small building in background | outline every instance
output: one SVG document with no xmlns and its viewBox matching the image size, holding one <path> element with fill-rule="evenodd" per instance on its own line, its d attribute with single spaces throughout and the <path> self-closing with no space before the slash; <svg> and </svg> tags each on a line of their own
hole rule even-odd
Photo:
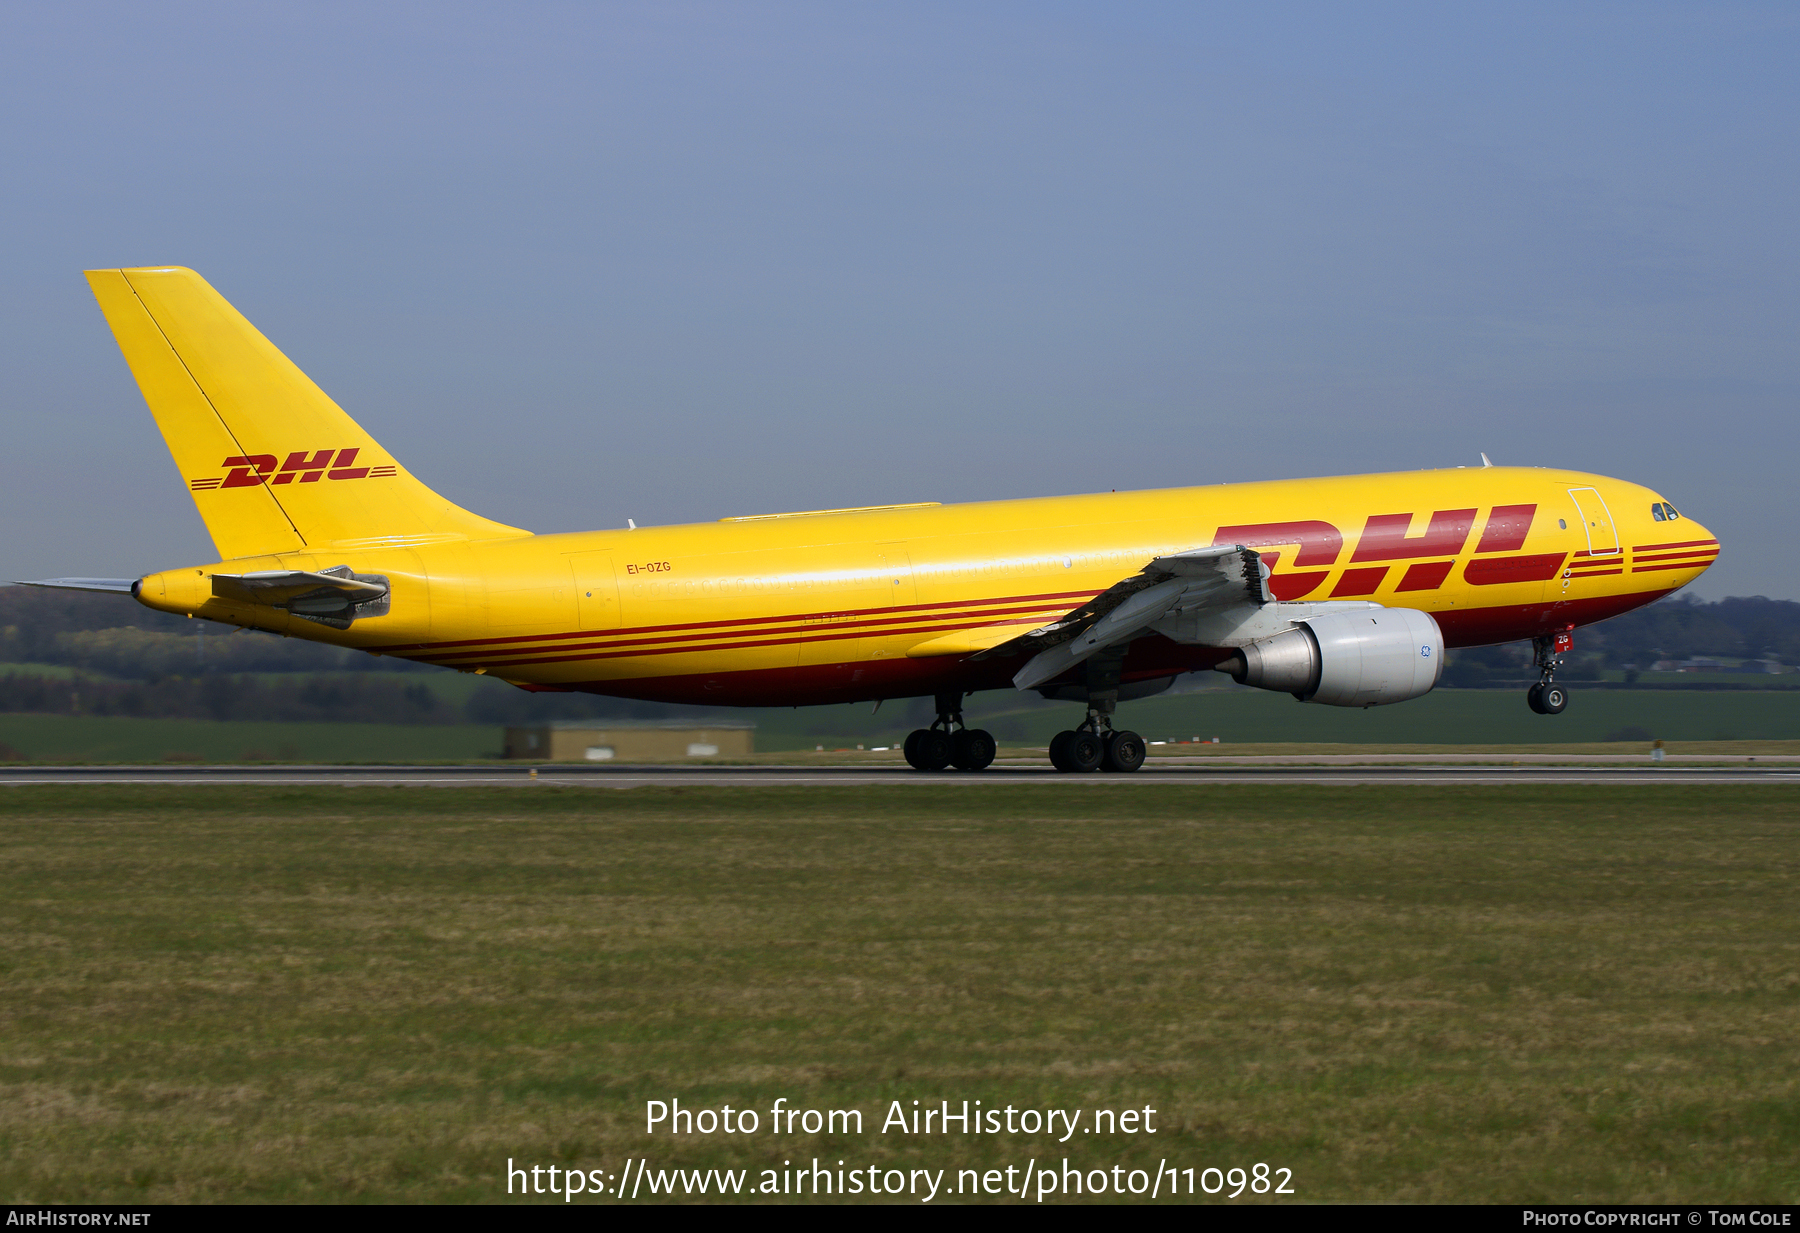
<svg viewBox="0 0 1800 1233">
<path fill-rule="evenodd" d="M 572 720 L 505 728 L 504 757 L 561 762 L 659 760 L 748 756 L 754 752 L 754 723 L 738 721 L 709 721 L 701 724 L 683 721 L 652 722 Z"/>
</svg>

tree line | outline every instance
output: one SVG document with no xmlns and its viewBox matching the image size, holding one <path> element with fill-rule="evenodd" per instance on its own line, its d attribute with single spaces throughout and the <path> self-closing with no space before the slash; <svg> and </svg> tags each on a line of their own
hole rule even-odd
<svg viewBox="0 0 1800 1233">
<path fill-rule="evenodd" d="M 1598 680 L 1604 668 L 1625 669 L 1627 680 L 1661 661 L 1702 658 L 1771 660 L 1790 666 L 1800 664 L 1800 603 L 1756 597 L 1732 597 L 1708 603 L 1680 594 L 1575 632 L 1575 649 L 1560 677 L 1571 681 Z M 1535 674 L 1529 642 L 1463 649 L 1451 653 L 1442 683 L 1457 687 L 1509 684 Z"/>
<path fill-rule="evenodd" d="M 451 674 L 445 669 L 157 612 L 120 595 L 45 590 L 0 586 L 0 713 L 337 722 L 519 724 L 564 719 L 675 719 L 717 714 L 708 708 L 680 707 L 584 694 L 530 693 L 490 678 L 449 692 L 432 686 Z M 292 679 L 274 679 L 249 674 L 289 674 Z M 392 673 L 404 673 L 417 679 L 394 681 Z"/>
<path fill-rule="evenodd" d="M 227 720 L 342 721 L 382 723 L 465 723 L 463 708 L 446 705 L 426 683 L 404 684 L 352 674 L 310 675 L 274 681 L 248 676 L 214 675 L 187 678 L 169 677 L 155 682 L 99 680 L 80 676 L 57 677 L 14 672 L 0 676 L 0 712 Z"/>
</svg>

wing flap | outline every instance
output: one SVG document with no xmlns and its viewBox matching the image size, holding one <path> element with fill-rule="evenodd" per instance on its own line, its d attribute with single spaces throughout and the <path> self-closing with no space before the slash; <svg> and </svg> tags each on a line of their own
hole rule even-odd
<svg viewBox="0 0 1800 1233">
<path fill-rule="evenodd" d="M 1171 617 L 1247 605 L 1258 606 L 1275 602 L 1268 588 L 1269 571 L 1256 551 L 1241 544 L 1206 548 L 1155 558 L 1137 574 L 1120 582 L 1061 621 L 1016 639 L 1017 650 L 1033 652 L 1032 659 L 1012 678 L 1016 689 L 1031 689 L 1055 678 L 1108 646 L 1131 640 Z"/>
<path fill-rule="evenodd" d="M 906 651 L 907 657 L 912 658 L 975 654 L 995 648 L 1040 625 L 1041 620 L 992 625 L 957 631 L 917 644 Z"/>
</svg>

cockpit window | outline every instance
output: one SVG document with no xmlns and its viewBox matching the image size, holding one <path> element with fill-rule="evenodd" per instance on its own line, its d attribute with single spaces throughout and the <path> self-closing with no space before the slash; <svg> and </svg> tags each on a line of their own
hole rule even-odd
<svg viewBox="0 0 1800 1233">
<path fill-rule="evenodd" d="M 1676 520 L 1681 517 L 1677 510 L 1671 504 L 1664 502 L 1663 507 L 1669 520 Z"/>
<path fill-rule="evenodd" d="M 1667 516 L 1665 515 L 1663 503 L 1653 503 L 1651 508 L 1652 510 L 1653 519 L 1657 521 L 1665 521 Z"/>
</svg>

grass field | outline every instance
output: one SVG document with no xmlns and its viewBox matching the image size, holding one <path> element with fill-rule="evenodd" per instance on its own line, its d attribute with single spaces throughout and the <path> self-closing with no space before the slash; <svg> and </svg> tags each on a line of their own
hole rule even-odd
<svg viewBox="0 0 1800 1233">
<path fill-rule="evenodd" d="M 957 1170 L 1069 1159 L 1080 1168 L 1286 1166 L 1300 1200 L 1800 1202 L 1800 795 L 1785 787 L 1616 789 L 1069 788 L 1053 785 L 967 790 L 12 788 L 0 793 L 0 1198 L 10 1202 L 505 1200 L 505 1161 L 617 1172 L 625 1162 L 762 1170 L 787 1160 Z M 1156 1108 L 1157 1135 L 916 1137 L 878 1132 L 890 1100 L 1044 1109 Z M 679 1098 L 685 1106 L 763 1109 L 762 1134 L 680 1137 L 643 1133 L 645 1101 Z M 863 1134 L 772 1136 L 765 1115 L 778 1096 L 799 1107 L 861 1109 Z"/>
</svg>

